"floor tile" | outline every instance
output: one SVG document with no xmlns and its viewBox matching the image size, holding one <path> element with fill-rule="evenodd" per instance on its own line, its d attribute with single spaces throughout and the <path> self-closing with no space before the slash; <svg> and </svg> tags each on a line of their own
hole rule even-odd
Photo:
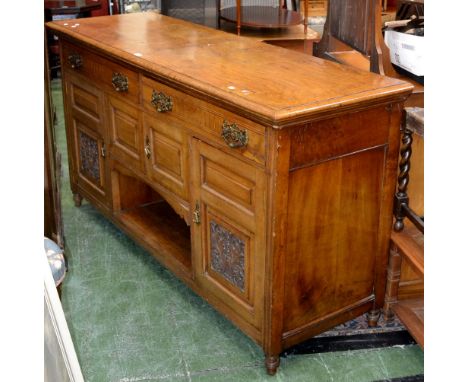
<svg viewBox="0 0 468 382">
<path fill-rule="evenodd" d="M 423 374 L 424 372 L 424 353 L 418 345 L 412 345 L 410 346 L 397 346 L 389 348 L 378 349 L 377 352 L 389 376 L 393 378 Z"/>
<path fill-rule="evenodd" d="M 235 369 L 229 368 L 222 368 L 206 370 L 190 374 L 190 380 L 193 382 L 237 382 L 258 381 L 269 382 L 278 381 L 277 378 L 268 376 L 259 365 L 254 367 L 247 367 Z"/>
</svg>

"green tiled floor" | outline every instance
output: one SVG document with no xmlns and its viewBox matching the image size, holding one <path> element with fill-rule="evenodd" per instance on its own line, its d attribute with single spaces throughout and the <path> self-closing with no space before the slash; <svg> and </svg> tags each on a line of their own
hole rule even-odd
<svg viewBox="0 0 468 382">
<path fill-rule="evenodd" d="M 267 377 L 263 365 L 263 354 L 260 348 L 161 266 L 146 252 L 103 217 L 85 201 L 80 209 L 73 206 L 69 183 L 60 81 L 54 80 L 52 86 L 54 103 L 57 109 L 58 123 L 56 135 L 59 150 L 62 154 L 62 206 L 69 270 L 62 291 L 63 306 L 85 379 L 90 382 L 185 381 L 343 381 L 372 381 L 414 375 L 423 373 L 423 352 L 416 346 L 412 346 L 292 356 L 281 360 L 281 366 L 276 376 Z"/>
</svg>

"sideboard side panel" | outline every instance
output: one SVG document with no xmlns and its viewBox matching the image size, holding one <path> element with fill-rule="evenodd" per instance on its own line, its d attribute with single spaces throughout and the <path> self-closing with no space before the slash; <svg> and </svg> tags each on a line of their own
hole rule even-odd
<svg viewBox="0 0 468 382">
<path fill-rule="evenodd" d="M 286 345 L 292 343 L 290 338 L 303 332 L 314 333 L 314 327 L 320 327 L 320 331 L 350 318 L 350 311 L 359 311 L 374 300 L 374 286 L 381 274 L 375 268 L 381 266 L 382 241 L 387 233 L 381 231 L 383 227 L 380 219 L 387 214 L 382 214 L 383 201 L 389 205 L 387 181 L 390 113 L 382 107 L 310 124 L 293 132 L 291 139 L 291 163 L 288 200 L 286 276 L 285 283 L 283 339 Z"/>
<path fill-rule="evenodd" d="M 288 238 L 287 276 L 285 329 L 290 330 L 323 317 L 368 297 L 373 293 L 375 255 L 377 248 L 377 234 L 379 223 L 379 208 L 383 173 L 384 149 L 379 148 L 298 170 L 292 173 L 289 191 Z"/>
</svg>

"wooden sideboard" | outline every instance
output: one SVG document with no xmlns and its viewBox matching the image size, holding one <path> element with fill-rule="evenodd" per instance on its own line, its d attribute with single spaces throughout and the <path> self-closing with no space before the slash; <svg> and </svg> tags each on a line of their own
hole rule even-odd
<svg viewBox="0 0 468 382">
<path fill-rule="evenodd" d="M 141 13 L 47 23 L 60 38 L 71 187 L 78 206 L 84 197 L 264 349 L 268 373 L 275 374 L 281 351 L 329 328 L 369 311 L 373 324 L 383 304 L 388 247 L 392 218 L 392 202 L 396 181 L 401 109 L 412 88 L 406 83 L 212 29 L 152 13 Z"/>
</svg>

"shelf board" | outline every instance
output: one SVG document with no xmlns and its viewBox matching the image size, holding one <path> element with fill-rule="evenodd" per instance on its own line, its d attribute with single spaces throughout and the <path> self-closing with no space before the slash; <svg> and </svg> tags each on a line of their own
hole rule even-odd
<svg viewBox="0 0 468 382">
<path fill-rule="evenodd" d="M 124 225 L 127 230 L 135 232 L 141 240 L 145 242 L 151 247 L 162 253 L 167 258 L 173 258 L 183 265 L 189 270 L 191 269 L 191 253 L 190 228 L 174 211 L 166 202 L 157 202 L 122 211 L 117 216 L 118 220 Z"/>
<path fill-rule="evenodd" d="M 267 28 L 285 28 L 300 24 L 305 20 L 299 12 L 283 9 L 278 7 L 264 6 L 241 6 L 241 26 L 245 26 Z M 227 21 L 237 23 L 237 7 L 230 7 L 220 10 L 220 18 Z"/>
<path fill-rule="evenodd" d="M 398 317 L 414 338 L 423 348 L 424 346 L 424 301 L 421 297 L 420 299 L 402 300 L 398 301 L 392 308 L 394 312 Z"/>
<path fill-rule="evenodd" d="M 414 271 L 422 278 L 424 277 L 424 235 L 414 226 L 406 222 L 406 227 L 400 232 L 391 231 L 391 239 L 396 247 L 397 246 L 402 257 L 406 259 Z"/>
</svg>

